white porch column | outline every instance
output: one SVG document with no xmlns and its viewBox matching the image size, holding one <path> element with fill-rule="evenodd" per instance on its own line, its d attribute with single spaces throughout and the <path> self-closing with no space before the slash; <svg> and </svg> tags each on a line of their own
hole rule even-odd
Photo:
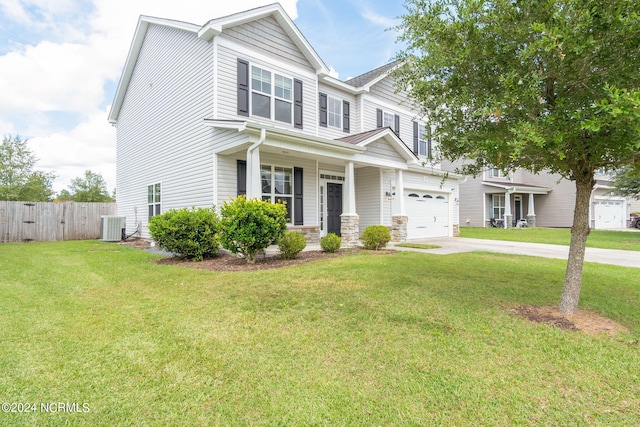
<svg viewBox="0 0 640 427">
<path fill-rule="evenodd" d="M 260 161 L 260 154 L 259 147 L 256 147 L 247 151 L 247 188 L 246 195 L 247 199 L 256 198 L 261 198 L 262 193 L 261 184 Z"/>
<path fill-rule="evenodd" d="M 355 184 L 354 167 L 353 162 L 348 162 L 345 168 L 345 187 L 343 197 L 343 214 L 356 214 L 355 201 Z"/>
<path fill-rule="evenodd" d="M 351 247 L 357 245 L 359 238 L 359 216 L 356 212 L 355 193 L 355 179 L 354 166 L 353 162 L 348 162 L 345 168 L 345 182 L 343 190 L 343 212 L 341 215 L 341 235 L 343 247 Z"/>
<path fill-rule="evenodd" d="M 396 172 L 396 182 L 394 208 L 392 214 L 392 228 L 391 226 L 392 241 L 397 242 L 405 242 L 407 238 L 407 227 L 408 219 L 406 213 L 404 193 L 403 170 L 399 169 Z"/>
<path fill-rule="evenodd" d="M 392 214 L 396 215 L 400 215 L 405 216 L 406 212 L 404 194 L 403 170 L 399 169 L 396 172 L 396 191 L 395 189 L 396 197 L 396 201 L 397 211 Z"/>
<path fill-rule="evenodd" d="M 508 190 L 505 194 L 505 209 L 504 228 L 511 228 L 512 226 L 512 221 L 511 200 L 511 194 Z"/>
<path fill-rule="evenodd" d="M 527 222 L 529 227 L 535 227 L 536 223 L 536 218 L 534 202 L 534 194 L 530 192 L 529 197 L 528 207 Z"/>
</svg>

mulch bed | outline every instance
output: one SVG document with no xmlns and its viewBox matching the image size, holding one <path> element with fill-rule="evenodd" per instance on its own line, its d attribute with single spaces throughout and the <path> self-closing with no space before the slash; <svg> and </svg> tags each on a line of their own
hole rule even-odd
<svg viewBox="0 0 640 427">
<path fill-rule="evenodd" d="M 613 335 L 623 332 L 628 332 L 627 328 L 609 319 L 586 310 L 578 310 L 576 314 L 571 315 L 560 313 L 557 307 L 522 305 L 508 309 L 513 313 L 523 317 L 533 322 L 547 324 L 563 330 L 576 331 L 581 331 L 589 334 L 596 335 L 602 333 Z"/>
</svg>

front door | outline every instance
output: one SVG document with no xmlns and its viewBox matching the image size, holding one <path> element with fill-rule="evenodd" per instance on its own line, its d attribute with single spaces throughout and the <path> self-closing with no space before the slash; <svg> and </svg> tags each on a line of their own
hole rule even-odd
<svg viewBox="0 0 640 427">
<path fill-rule="evenodd" d="M 342 184 L 330 183 L 326 183 L 327 193 L 327 232 L 336 234 L 336 235 L 340 236 L 341 224 L 341 220 L 340 216 L 342 213 Z"/>
<path fill-rule="evenodd" d="M 514 206 L 515 214 L 514 219 L 516 223 L 517 224 L 520 220 L 522 217 L 522 201 L 521 196 L 517 195 L 519 196 L 514 196 Z"/>
</svg>

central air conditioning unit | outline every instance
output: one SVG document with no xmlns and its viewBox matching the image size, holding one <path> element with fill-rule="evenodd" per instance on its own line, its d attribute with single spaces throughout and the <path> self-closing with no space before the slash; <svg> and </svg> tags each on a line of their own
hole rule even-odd
<svg viewBox="0 0 640 427">
<path fill-rule="evenodd" d="M 126 235 L 126 217 L 120 216 L 101 216 L 100 237 L 101 241 L 117 242 L 125 239 Z"/>
</svg>

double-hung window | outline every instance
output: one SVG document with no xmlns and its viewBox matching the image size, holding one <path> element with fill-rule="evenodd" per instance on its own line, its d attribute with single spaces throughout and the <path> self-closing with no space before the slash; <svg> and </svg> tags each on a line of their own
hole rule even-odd
<svg viewBox="0 0 640 427">
<path fill-rule="evenodd" d="M 508 174 L 504 171 L 498 168 L 491 166 L 489 170 L 489 177 L 492 178 L 507 178 Z"/>
<path fill-rule="evenodd" d="M 418 154 L 425 157 L 432 158 L 432 152 L 431 139 L 430 128 L 422 124 L 418 124 Z"/>
<path fill-rule="evenodd" d="M 342 107 L 343 103 L 342 100 L 336 99 L 337 98 L 328 97 L 328 124 L 329 126 L 341 129 L 343 128 L 342 115 Z"/>
<path fill-rule="evenodd" d="M 161 213 L 161 183 L 157 183 L 148 186 L 148 218 L 150 218 Z"/>
<path fill-rule="evenodd" d="M 492 217 L 496 219 L 504 219 L 505 209 L 505 195 L 501 194 L 492 194 Z"/>
<path fill-rule="evenodd" d="M 251 113 L 252 115 L 287 123 L 292 123 L 293 80 L 292 79 L 252 65 L 251 70 Z"/>
<path fill-rule="evenodd" d="M 262 199 L 274 203 L 285 203 L 287 210 L 287 222 L 291 223 L 293 216 L 293 169 L 284 167 L 265 165 L 261 165 Z"/>
<path fill-rule="evenodd" d="M 383 111 L 383 127 L 390 127 L 391 129 L 395 129 L 395 116 L 392 114 L 385 111 Z"/>
</svg>

